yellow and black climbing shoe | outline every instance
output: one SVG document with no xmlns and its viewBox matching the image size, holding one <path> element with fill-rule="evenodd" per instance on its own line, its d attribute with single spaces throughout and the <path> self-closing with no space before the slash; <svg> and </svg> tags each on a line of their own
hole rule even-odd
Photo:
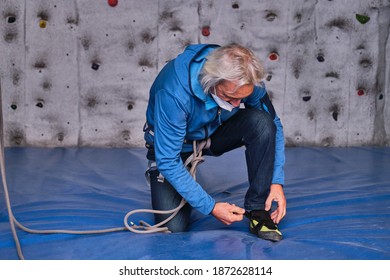
<svg viewBox="0 0 390 280">
<path fill-rule="evenodd" d="M 260 238 L 276 242 L 282 240 L 282 233 L 278 229 L 277 225 L 273 221 L 270 216 L 268 212 L 264 210 L 254 210 L 246 213 L 245 212 L 245 216 L 249 218 L 250 222 L 249 228 L 251 233 L 255 234 Z"/>
</svg>

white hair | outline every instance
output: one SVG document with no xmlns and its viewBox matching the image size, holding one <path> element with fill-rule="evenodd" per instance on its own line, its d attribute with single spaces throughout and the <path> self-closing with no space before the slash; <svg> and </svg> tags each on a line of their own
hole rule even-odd
<svg viewBox="0 0 390 280">
<path fill-rule="evenodd" d="M 203 88 L 204 92 L 208 93 L 211 88 L 224 81 L 228 81 L 236 83 L 237 87 L 249 84 L 258 85 L 260 84 L 265 75 L 263 65 L 251 50 L 242 46 L 235 44 L 231 44 L 226 46 L 215 49 L 214 51 L 207 56 L 207 60 L 204 65 L 200 75 L 200 82 Z"/>
</svg>

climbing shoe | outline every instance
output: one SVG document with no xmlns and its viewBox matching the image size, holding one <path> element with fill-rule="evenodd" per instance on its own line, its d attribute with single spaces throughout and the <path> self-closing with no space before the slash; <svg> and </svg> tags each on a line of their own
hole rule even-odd
<svg viewBox="0 0 390 280">
<path fill-rule="evenodd" d="M 250 223 L 249 228 L 251 233 L 255 234 L 260 238 L 267 240 L 270 240 L 276 242 L 282 240 L 282 233 L 278 229 L 277 225 L 273 221 L 270 216 L 268 212 L 264 210 L 254 210 L 246 213 L 245 212 L 245 216 L 249 219 Z"/>
</svg>

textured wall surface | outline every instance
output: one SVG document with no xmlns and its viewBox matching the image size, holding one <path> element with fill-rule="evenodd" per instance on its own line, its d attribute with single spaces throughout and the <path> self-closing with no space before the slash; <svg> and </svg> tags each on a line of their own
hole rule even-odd
<svg viewBox="0 0 390 280">
<path fill-rule="evenodd" d="M 192 0 L 118 0 L 118 4 L 110 7 L 108 0 L 0 0 L 0 74 L 3 96 L 3 107 L 5 127 L 5 142 L 7 146 L 97 146 L 120 147 L 143 145 L 142 129 L 150 85 L 160 69 L 189 43 L 239 43 L 252 48 L 265 64 L 267 71 L 266 85 L 284 126 L 287 145 L 353 146 L 360 145 L 390 145 L 390 93 L 390 0 L 321 0 L 315 1 L 293 0 Z"/>
</svg>

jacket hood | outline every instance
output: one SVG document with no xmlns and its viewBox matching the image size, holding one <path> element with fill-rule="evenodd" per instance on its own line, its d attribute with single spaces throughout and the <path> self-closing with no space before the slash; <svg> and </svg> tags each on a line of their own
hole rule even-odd
<svg viewBox="0 0 390 280">
<path fill-rule="evenodd" d="M 197 96 L 200 100 L 206 101 L 207 95 L 203 91 L 202 87 L 199 81 L 199 74 L 203 66 L 207 59 L 206 58 L 209 53 L 220 46 L 212 44 L 197 44 L 187 46 L 183 53 L 182 53 L 176 58 L 174 62 L 175 70 L 182 86 L 189 89 L 190 94 Z"/>
</svg>

